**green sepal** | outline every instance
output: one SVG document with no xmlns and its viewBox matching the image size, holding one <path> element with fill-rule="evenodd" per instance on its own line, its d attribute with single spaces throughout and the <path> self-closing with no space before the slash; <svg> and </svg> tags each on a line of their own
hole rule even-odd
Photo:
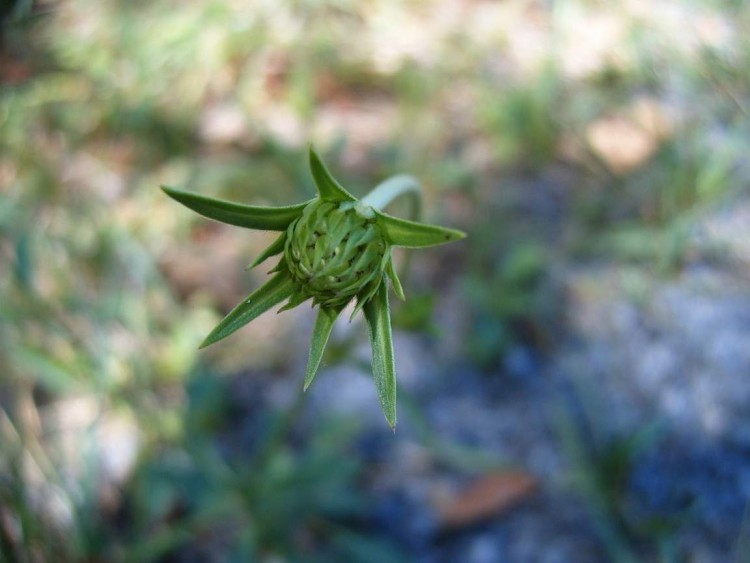
<svg viewBox="0 0 750 563">
<path fill-rule="evenodd" d="M 278 273 L 265 284 L 252 293 L 229 313 L 211 332 L 199 346 L 203 348 L 228 336 L 283 300 L 291 296 L 295 289 L 295 285 L 286 270 Z"/>
<path fill-rule="evenodd" d="M 391 256 L 388 261 L 386 265 L 386 274 L 390 280 L 394 291 L 401 301 L 405 301 L 405 297 L 402 285 L 398 276 L 396 272 L 393 257 Z"/>
<path fill-rule="evenodd" d="M 324 351 L 332 330 L 335 321 L 338 317 L 342 309 L 341 307 L 328 308 L 320 307 L 313 331 L 308 362 L 306 370 L 306 375 L 303 389 L 306 391 L 311 384 L 319 368 Z"/>
<path fill-rule="evenodd" d="M 345 189 L 333 177 L 313 147 L 310 145 L 309 154 L 309 159 L 311 171 L 319 195 L 322 200 L 338 202 L 343 201 L 356 201 L 356 198 Z"/>
<path fill-rule="evenodd" d="M 371 300 L 378 290 L 381 285 L 385 285 L 385 277 L 381 274 L 370 281 L 357 296 L 357 302 L 349 320 L 351 322 L 359 311 L 360 311 L 367 302 Z M 391 259 L 390 252 L 386 252 L 381 260 L 380 271 L 384 271 L 387 266 L 387 264 Z"/>
<path fill-rule="evenodd" d="M 354 318 L 357 314 L 364 306 L 364 305 L 367 301 L 367 300 L 361 297 L 357 297 L 356 304 L 349 318 L 349 322 L 351 323 Z"/>
<path fill-rule="evenodd" d="M 467 236 L 463 232 L 434 225 L 405 220 L 377 211 L 376 212 L 378 224 L 389 243 L 394 246 L 413 248 L 428 247 L 447 243 L 461 239 Z"/>
<path fill-rule="evenodd" d="M 357 314 L 372 297 L 383 283 L 383 277 L 380 276 L 369 283 L 360 294 L 357 295 L 357 302 L 350 316 L 349 322 L 351 322 Z"/>
<path fill-rule="evenodd" d="M 367 301 L 366 296 L 358 296 L 357 299 L 356 304 L 349 318 L 350 324 L 354 318 L 357 314 L 364 306 Z"/>
<path fill-rule="evenodd" d="M 246 269 L 249 270 L 259 265 L 267 259 L 284 251 L 287 235 L 284 231 L 279 237 L 256 258 Z"/>
<path fill-rule="evenodd" d="M 309 294 L 307 294 L 295 288 L 295 293 L 293 293 L 289 299 L 289 302 L 279 309 L 278 313 L 295 308 L 309 298 Z"/>
<path fill-rule="evenodd" d="M 278 207 L 262 207 L 245 205 L 174 189 L 163 185 L 162 190 L 172 198 L 194 211 L 208 218 L 228 224 L 242 227 L 262 230 L 281 231 L 286 230 L 290 223 L 301 215 L 303 210 L 310 202 L 290 206 Z"/>
<path fill-rule="evenodd" d="M 286 261 L 284 257 L 282 257 L 282 258 L 271 270 L 266 273 L 271 274 L 273 274 L 284 271 L 288 271 Z"/>
<path fill-rule="evenodd" d="M 395 430 L 396 420 L 396 376 L 387 288 L 385 284 L 381 284 L 375 295 L 364 304 L 364 312 L 368 327 L 372 350 L 372 365 L 374 381 L 381 406 L 386 419 L 391 428 Z"/>
</svg>

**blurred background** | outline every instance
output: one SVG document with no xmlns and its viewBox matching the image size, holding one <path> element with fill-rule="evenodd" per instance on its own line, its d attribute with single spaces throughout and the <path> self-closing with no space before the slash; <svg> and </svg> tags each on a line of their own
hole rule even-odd
<svg viewBox="0 0 750 563">
<path fill-rule="evenodd" d="M 11 562 L 83 561 L 432 562 L 750 562 L 750 71 L 750 5 L 741 0 L 598 1 L 484 0 L 3 0 L 0 5 L 0 560 Z M 383 420 L 370 374 L 369 345 L 362 320 L 339 321 L 315 385 L 303 396 L 302 383 L 314 313 L 307 305 L 281 315 L 268 313 L 220 344 L 199 352 L 196 347 L 221 316 L 266 278 L 264 269 L 244 269 L 271 240 L 270 235 L 209 222 L 166 198 L 160 183 L 259 206 L 297 203 L 314 193 L 304 154 L 313 141 L 338 179 L 359 197 L 390 174 L 408 172 L 424 182 L 426 220 L 468 231 L 465 241 L 415 254 L 404 280 L 407 302 L 393 300 L 400 420 L 395 435 Z"/>
</svg>

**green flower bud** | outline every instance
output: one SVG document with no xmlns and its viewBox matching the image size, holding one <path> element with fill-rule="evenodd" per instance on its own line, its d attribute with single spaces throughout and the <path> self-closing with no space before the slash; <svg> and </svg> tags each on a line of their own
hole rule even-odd
<svg viewBox="0 0 750 563">
<path fill-rule="evenodd" d="M 336 202 L 317 200 L 306 206 L 301 216 L 288 227 L 284 253 L 287 266 L 296 284 L 299 297 L 312 297 L 314 302 L 324 307 L 342 307 L 356 296 L 366 300 L 374 293 L 382 279 L 387 260 L 387 243 L 377 223 L 373 209 L 358 202 Z"/>
<path fill-rule="evenodd" d="M 420 187 L 416 180 L 406 175 L 395 176 L 379 185 L 360 202 L 336 181 L 311 146 L 309 156 L 311 171 L 317 190 L 317 198 L 304 203 L 276 208 L 245 205 L 163 187 L 169 196 L 204 216 L 229 224 L 247 228 L 277 231 L 282 233 L 250 266 L 256 266 L 271 257 L 283 253 L 283 257 L 272 271 L 273 277 L 237 305 L 205 338 L 200 347 L 207 346 L 225 338 L 273 307 L 288 300 L 279 311 L 293 308 L 310 298 L 320 306 L 314 328 L 304 385 L 305 389 L 310 385 L 319 367 L 334 323 L 344 306 L 356 296 L 357 304 L 352 316 L 362 309 L 367 325 L 373 352 L 372 367 L 378 397 L 389 425 L 396 428 L 396 378 L 387 287 L 384 280 L 388 277 L 396 294 L 403 299 L 403 291 L 391 258 L 391 247 L 422 248 L 457 240 L 466 236 L 458 231 L 394 217 L 380 211 L 397 196 L 410 194 L 419 200 Z M 418 215 L 419 204 L 413 208 Z"/>
</svg>

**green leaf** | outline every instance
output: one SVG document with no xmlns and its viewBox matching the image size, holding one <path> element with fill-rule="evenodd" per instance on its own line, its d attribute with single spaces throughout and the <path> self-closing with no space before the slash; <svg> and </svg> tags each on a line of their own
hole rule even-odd
<svg viewBox="0 0 750 563">
<path fill-rule="evenodd" d="M 229 313 L 211 332 L 205 339 L 200 346 L 200 349 L 212 344 L 228 336 L 283 300 L 291 296 L 295 288 L 294 283 L 287 271 L 280 271 L 265 284 L 252 293 Z"/>
<path fill-rule="evenodd" d="M 303 291 L 300 291 L 299 287 L 296 287 L 294 292 L 287 303 L 283 307 L 279 309 L 278 313 L 292 309 L 296 307 L 305 301 L 309 299 L 310 295 Z"/>
<path fill-rule="evenodd" d="M 259 265 L 267 259 L 284 251 L 287 235 L 284 231 L 279 237 L 256 258 L 247 268 L 249 270 Z"/>
<path fill-rule="evenodd" d="M 291 206 L 279 207 L 264 207 L 244 205 L 174 189 L 163 185 L 162 190 L 168 195 L 183 205 L 204 216 L 228 224 L 243 227 L 262 230 L 284 231 L 289 225 L 293 221 L 301 215 L 308 202 Z"/>
<path fill-rule="evenodd" d="M 399 298 L 403 301 L 405 300 L 405 297 L 402 285 L 398 276 L 396 272 L 393 257 L 391 256 L 388 261 L 386 267 L 386 273 L 392 284 L 394 291 Z"/>
<path fill-rule="evenodd" d="M 398 218 L 376 211 L 379 225 L 389 243 L 394 246 L 413 248 L 429 247 L 462 239 L 466 236 L 463 232 L 434 225 L 415 222 Z"/>
<path fill-rule="evenodd" d="M 35 382 L 52 392 L 61 394 L 81 389 L 81 382 L 77 377 L 77 370 L 75 365 L 67 365 L 49 356 L 43 352 L 24 347 L 19 347 L 13 351 L 11 359 L 23 368 L 22 373 L 33 374 Z"/>
<path fill-rule="evenodd" d="M 395 430 L 396 420 L 396 376 L 387 288 L 386 284 L 381 284 L 376 294 L 364 306 L 364 312 L 368 327 L 372 350 L 372 369 L 377 392 L 385 417 L 389 425 Z"/>
<path fill-rule="evenodd" d="M 322 200 L 333 201 L 356 201 L 356 198 L 341 186 L 333 177 L 321 159 L 312 146 L 310 146 L 309 155 L 310 167 L 319 195 Z"/>
<path fill-rule="evenodd" d="M 320 307 L 313 331 L 311 344 L 304 385 L 304 390 L 308 389 L 316 374 L 335 321 L 341 312 L 342 308 L 326 308 Z"/>
</svg>

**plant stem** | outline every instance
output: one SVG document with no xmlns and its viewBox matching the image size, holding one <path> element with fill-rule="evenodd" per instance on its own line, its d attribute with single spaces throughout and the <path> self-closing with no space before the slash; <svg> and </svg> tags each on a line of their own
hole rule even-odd
<svg viewBox="0 0 750 563">
<path fill-rule="evenodd" d="M 411 219 L 415 221 L 421 219 L 422 187 L 414 177 L 407 175 L 396 175 L 380 183 L 368 194 L 361 201 L 365 204 L 382 211 L 397 198 L 403 195 L 410 197 L 411 202 Z"/>
<path fill-rule="evenodd" d="M 373 188 L 361 201 L 365 204 L 382 211 L 396 199 L 401 196 L 408 196 L 411 202 L 411 210 L 410 219 L 414 221 L 421 221 L 422 209 L 422 186 L 414 177 L 402 174 L 390 177 Z M 403 273 L 401 277 L 403 282 L 407 282 L 410 269 L 411 253 L 406 251 L 402 264 Z"/>
</svg>

